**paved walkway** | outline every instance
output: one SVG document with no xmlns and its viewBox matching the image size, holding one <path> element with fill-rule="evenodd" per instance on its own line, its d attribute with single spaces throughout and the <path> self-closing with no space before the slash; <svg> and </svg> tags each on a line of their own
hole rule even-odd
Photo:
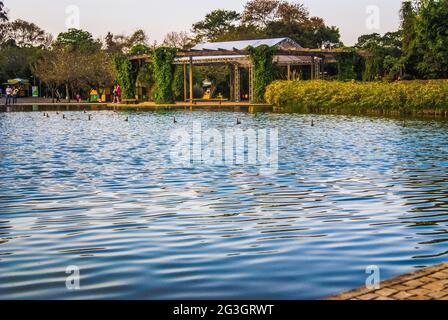
<svg viewBox="0 0 448 320">
<path fill-rule="evenodd" d="M 366 288 L 361 288 L 332 297 L 327 298 L 326 300 L 448 300 L 448 263 L 443 264 L 423 269 L 413 273 L 405 275 L 389 280 L 383 282 L 379 290 L 370 290 Z"/>
</svg>

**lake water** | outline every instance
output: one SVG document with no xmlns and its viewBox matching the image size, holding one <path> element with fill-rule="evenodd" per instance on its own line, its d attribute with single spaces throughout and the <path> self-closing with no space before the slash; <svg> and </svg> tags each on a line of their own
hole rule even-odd
<svg viewBox="0 0 448 320">
<path fill-rule="evenodd" d="M 15 299 L 135 299 L 317 299 L 365 284 L 367 266 L 378 265 L 383 279 L 448 260 L 448 125 L 445 121 L 395 119 L 341 116 L 274 114 L 240 114 L 224 112 L 127 113 L 91 112 L 91 122 L 83 112 L 65 112 L 66 119 L 52 111 L 49 119 L 40 112 L 0 113 L 0 298 Z M 170 160 L 170 132 L 179 127 L 191 127 L 194 120 L 201 121 L 204 128 L 234 128 L 237 116 L 241 118 L 243 129 L 279 128 L 279 169 L 274 175 L 260 175 L 249 166 L 196 164 L 191 167 L 175 167 Z M 80 290 L 67 290 L 67 266 L 78 266 L 80 271 Z"/>
</svg>

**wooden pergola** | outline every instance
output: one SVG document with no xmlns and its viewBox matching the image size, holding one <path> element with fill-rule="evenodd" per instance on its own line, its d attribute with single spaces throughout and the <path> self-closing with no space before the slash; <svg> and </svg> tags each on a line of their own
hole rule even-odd
<svg viewBox="0 0 448 320">
<path fill-rule="evenodd" d="M 211 43 L 200 44 L 189 50 L 177 52 L 176 58 L 174 63 L 178 65 L 183 65 L 184 73 L 184 97 L 185 101 L 194 102 L 193 91 L 193 72 L 194 66 L 227 65 L 230 67 L 230 82 L 231 94 L 230 101 L 241 102 L 241 69 L 247 69 L 249 76 L 249 100 L 253 102 L 254 74 L 254 69 L 252 65 L 248 48 L 266 45 L 278 48 L 273 60 L 276 64 L 287 68 L 287 79 L 291 80 L 293 76 L 292 71 L 292 67 L 297 66 L 310 66 L 310 80 L 322 79 L 324 75 L 323 68 L 324 64 L 332 63 L 336 63 L 336 55 L 348 51 L 341 49 L 310 49 L 302 48 L 299 44 L 288 38 L 281 38 L 277 39 L 269 39 Z M 139 55 L 131 57 L 132 60 L 150 60 L 150 55 Z"/>
</svg>

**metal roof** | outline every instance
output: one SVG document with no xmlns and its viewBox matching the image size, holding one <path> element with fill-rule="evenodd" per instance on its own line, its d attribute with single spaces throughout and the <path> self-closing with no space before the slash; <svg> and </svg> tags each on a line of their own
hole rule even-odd
<svg viewBox="0 0 448 320">
<path fill-rule="evenodd" d="M 272 47 L 276 46 L 280 46 L 284 44 L 288 47 L 303 48 L 298 44 L 289 38 L 275 38 L 273 39 L 264 39 L 252 40 L 236 41 L 222 42 L 202 43 L 195 46 L 191 50 L 195 51 L 210 50 L 227 50 L 231 51 L 235 50 L 243 50 L 249 47 L 249 46 L 256 47 L 263 45 L 266 45 Z"/>
<path fill-rule="evenodd" d="M 223 63 L 238 64 L 242 66 L 246 66 L 250 64 L 250 58 L 246 55 L 234 55 L 230 56 L 210 56 L 192 57 L 193 64 L 198 65 L 206 65 L 218 63 Z M 275 56 L 273 60 L 277 64 L 282 66 L 289 65 L 307 65 L 311 64 L 311 57 L 297 56 Z M 187 57 L 182 57 L 180 58 L 176 58 L 174 62 L 176 64 L 188 64 L 191 58 Z"/>
</svg>

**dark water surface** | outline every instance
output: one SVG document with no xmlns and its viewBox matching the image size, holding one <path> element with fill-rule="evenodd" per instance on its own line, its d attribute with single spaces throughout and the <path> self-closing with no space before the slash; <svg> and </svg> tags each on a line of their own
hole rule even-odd
<svg viewBox="0 0 448 320">
<path fill-rule="evenodd" d="M 204 127 L 222 130 L 233 127 L 237 114 L 224 112 L 176 112 L 177 124 L 173 124 L 173 114 L 149 113 L 120 114 L 108 111 L 95 112 L 90 122 L 82 112 L 66 112 L 67 120 L 53 112 L 48 120 L 40 112 L 0 113 L 0 298 L 67 299 L 71 298 L 122 299 L 315 299 L 363 285 L 367 276 L 365 272 L 367 265 L 378 265 L 383 279 L 447 260 L 448 246 L 448 124 L 442 121 L 422 120 L 407 121 L 381 118 L 276 114 L 240 114 L 244 128 L 278 127 L 280 131 L 280 170 L 272 176 L 257 175 L 241 166 L 217 167 L 198 165 L 191 168 L 174 168 L 170 161 L 170 132 L 177 126 L 191 126 L 193 119 L 201 120 Z M 80 266 L 81 274 L 81 291 L 66 290 L 66 267 L 70 265 Z M 315 128 L 310 126 L 311 117 L 316 123 Z"/>
</svg>

